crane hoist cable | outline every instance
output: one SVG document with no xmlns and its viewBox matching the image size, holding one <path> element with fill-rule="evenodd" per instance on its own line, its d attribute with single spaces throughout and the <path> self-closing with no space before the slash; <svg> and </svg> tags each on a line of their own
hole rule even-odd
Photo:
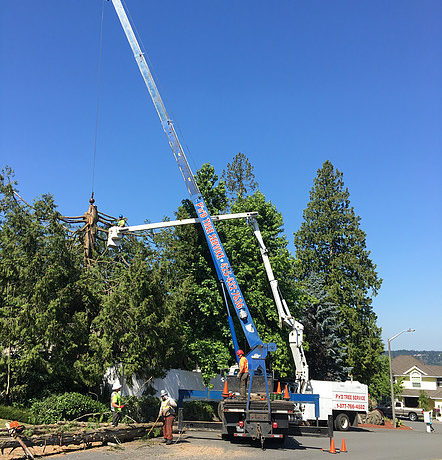
<svg viewBox="0 0 442 460">
<path fill-rule="evenodd" d="M 103 31 L 104 8 L 104 4 L 105 0 L 102 0 L 102 6 L 100 26 L 99 50 L 98 63 L 98 74 L 97 87 L 96 110 L 95 124 L 94 143 L 93 155 L 92 164 L 92 174 L 91 195 L 91 199 L 93 199 L 94 191 L 95 171 L 96 155 L 97 145 L 98 125 L 99 111 L 100 89 L 102 58 Z"/>
</svg>

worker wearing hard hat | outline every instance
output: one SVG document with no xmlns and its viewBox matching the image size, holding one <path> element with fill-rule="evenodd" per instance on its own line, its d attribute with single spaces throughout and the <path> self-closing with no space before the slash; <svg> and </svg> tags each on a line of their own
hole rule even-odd
<svg viewBox="0 0 442 460">
<path fill-rule="evenodd" d="M 121 384 L 117 381 L 113 385 L 112 389 L 113 391 L 111 397 L 112 424 L 114 426 L 118 426 L 118 424 L 121 419 L 121 411 L 124 406 L 122 403 L 120 392 L 121 388 Z"/>
<path fill-rule="evenodd" d="M 239 365 L 239 370 L 238 377 L 240 380 L 240 399 L 246 399 L 247 389 L 248 384 L 250 376 L 249 374 L 248 361 L 244 354 L 243 350 L 239 349 L 237 352 L 237 356 L 240 358 Z"/>
<path fill-rule="evenodd" d="M 166 390 L 161 390 L 161 404 L 158 418 L 161 416 L 163 417 L 163 441 L 168 445 L 172 444 L 173 436 L 172 428 L 175 415 L 175 409 L 177 405 L 174 399 L 171 398 Z"/>
<path fill-rule="evenodd" d="M 120 214 L 117 222 L 118 227 L 125 227 L 126 225 L 126 219 L 122 216 L 124 215 Z"/>
</svg>

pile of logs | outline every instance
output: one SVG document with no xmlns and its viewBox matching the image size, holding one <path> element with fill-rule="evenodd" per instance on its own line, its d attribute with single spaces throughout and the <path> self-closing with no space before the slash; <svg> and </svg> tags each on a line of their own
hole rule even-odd
<svg viewBox="0 0 442 460">
<path fill-rule="evenodd" d="M 100 442 L 104 444 L 111 442 L 119 444 L 123 442 L 130 441 L 141 437 L 147 434 L 154 423 L 144 423 L 120 424 L 117 428 L 106 423 L 76 422 L 57 422 L 59 423 L 48 425 L 38 425 L 27 427 L 23 432 L 12 437 L 7 429 L 0 429 L 0 449 L 2 455 L 8 454 L 7 448 L 13 450 L 24 445 L 27 447 L 65 446 L 72 445 L 81 445 L 87 447 L 96 442 Z"/>
</svg>

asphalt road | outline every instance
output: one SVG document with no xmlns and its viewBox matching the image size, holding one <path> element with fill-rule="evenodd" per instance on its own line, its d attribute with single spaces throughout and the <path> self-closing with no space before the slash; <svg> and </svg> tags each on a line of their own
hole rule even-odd
<svg viewBox="0 0 442 460">
<path fill-rule="evenodd" d="M 190 431 L 180 437 L 175 445 L 167 446 L 163 445 L 159 439 L 133 442 L 122 445 L 122 449 L 103 447 L 69 453 L 62 456 L 67 460 L 174 459 L 185 460 L 222 458 L 252 460 L 287 459 L 324 459 L 331 454 L 321 449 L 329 449 L 329 438 L 302 437 L 288 438 L 283 447 L 269 444 L 263 451 L 259 446 L 252 446 L 244 442 L 234 444 L 221 440 L 217 432 L 208 432 Z M 348 454 L 343 454 L 347 459 L 368 460 L 442 460 L 442 423 L 434 422 L 435 432 L 427 434 L 424 422 L 406 422 L 413 430 L 396 431 L 384 429 L 356 429 L 346 433 L 336 432 L 334 440 L 337 449 L 341 448 L 341 443 L 344 436 Z M 61 458 L 57 455 L 50 458 Z"/>
</svg>

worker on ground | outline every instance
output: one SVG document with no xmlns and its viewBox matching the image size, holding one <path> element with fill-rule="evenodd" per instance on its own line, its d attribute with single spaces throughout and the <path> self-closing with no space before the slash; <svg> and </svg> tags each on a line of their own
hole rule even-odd
<svg viewBox="0 0 442 460">
<path fill-rule="evenodd" d="M 122 403 L 120 392 L 121 388 L 121 384 L 117 381 L 113 385 L 112 389 L 113 391 L 111 397 L 112 424 L 115 428 L 121 420 L 121 415 L 122 415 L 121 411 L 124 406 Z"/>
<path fill-rule="evenodd" d="M 172 433 L 173 422 L 175 418 L 175 409 L 177 405 L 174 399 L 171 398 L 166 390 L 161 390 L 161 404 L 159 413 L 159 417 L 162 416 L 163 418 L 163 441 L 168 445 L 173 444 L 173 431 Z"/>
<path fill-rule="evenodd" d="M 126 225 L 126 218 L 124 218 L 122 214 L 120 214 L 118 219 L 117 226 L 120 227 L 125 227 Z"/>
<path fill-rule="evenodd" d="M 246 399 L 247 390 L 249 382 L 249 378 L 250 378 L 248 366 L 248 361 L 244 354 L 243 350 L 239 349 L 237 352 L 237 356 L 240 358 L 239 365 L 239 370 L 238 377 L 240 380 L 240 399 Z"/>
</svg>

